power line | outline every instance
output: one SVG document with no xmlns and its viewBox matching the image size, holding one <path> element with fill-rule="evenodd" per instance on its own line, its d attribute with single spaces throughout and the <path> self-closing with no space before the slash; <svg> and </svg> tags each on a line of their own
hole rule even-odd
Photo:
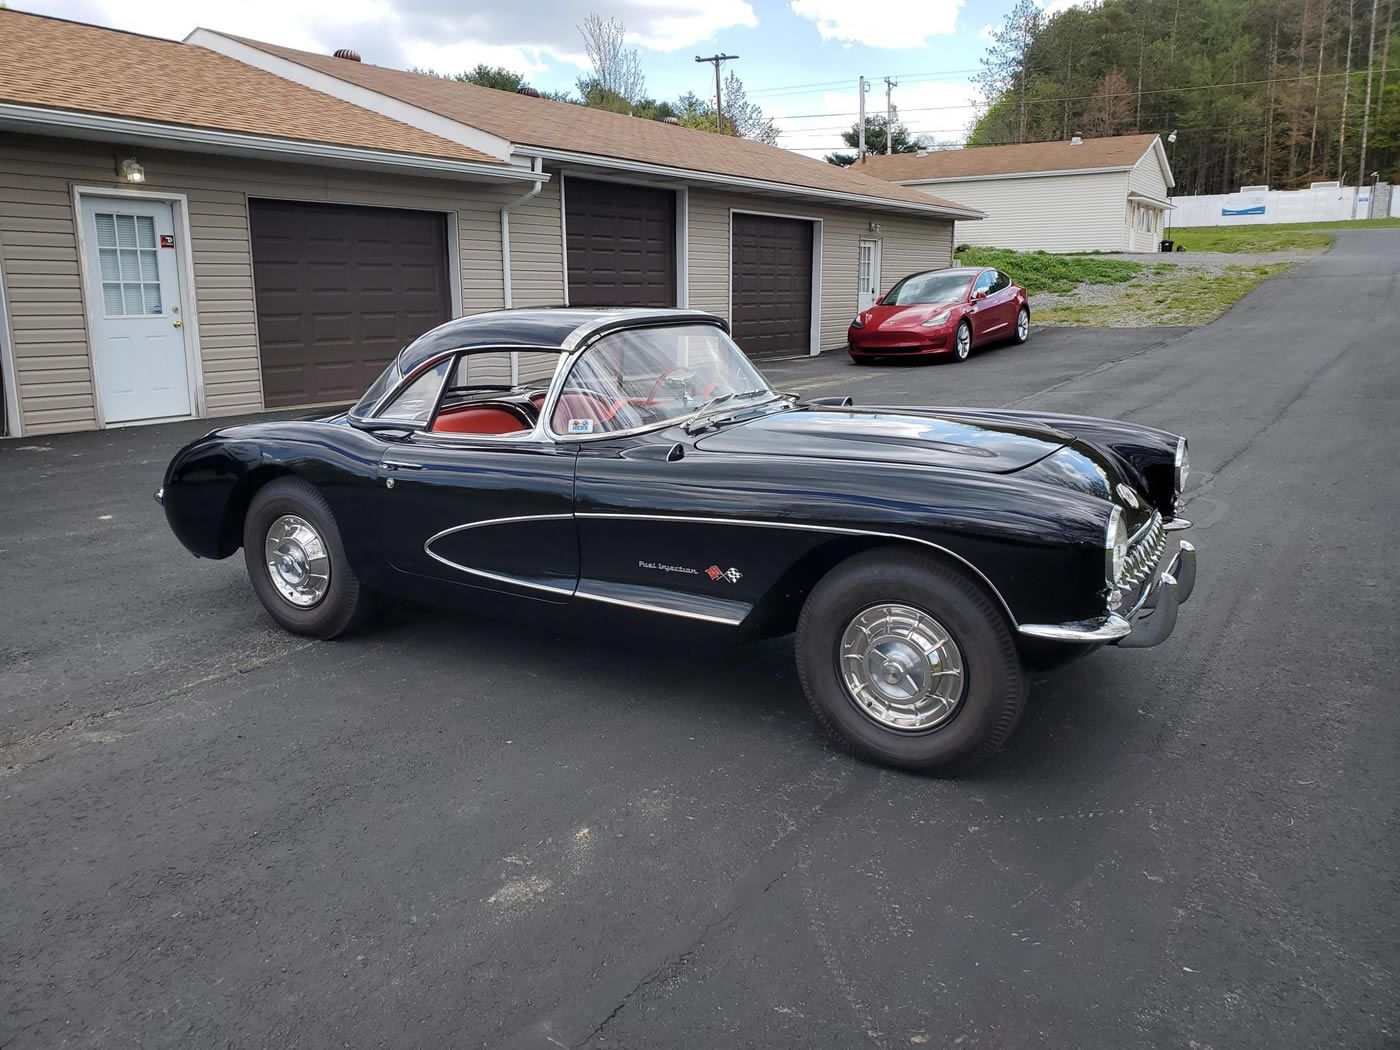
<svg viewBox="0 0 1400 1050">
<path fill-rule="evenodd" d="M 1062 96 L 1028 99 L 1026 104 L 1061 104 L 1068 101 L 1084 101 L 1093 99 L 1128 98 L 1140 95 L 1170 94 L 1179 92 L 1217 90 L 1237 87 L 1300 82 L 1315 82 L 1318 78 L 1315 74 L 1305 76 L 1231 82 L 1218 84 L 1156 89 L 1139 92 L 1135 91 L 1077 96 Z M 919 107 L 912 107 L 902 111 L 907 113 L 945 111 L 975 108 L 973 102 L 961 104 Z M 849 116 L 849 111 L 789 114 L 776 119 L 789 120 Z M 1323 78 L 1342 77 L 1349 75 L 1344 73 L 1322 74 Z"/>
</svg>

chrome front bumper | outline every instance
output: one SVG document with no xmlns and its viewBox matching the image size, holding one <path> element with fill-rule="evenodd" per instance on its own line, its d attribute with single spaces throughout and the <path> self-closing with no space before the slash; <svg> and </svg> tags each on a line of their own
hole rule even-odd
<svg viewBox="0 0 1400 1050">
<path fill-rule="evenodd" d="M 1191 543 L 1182 540 L 1178 551 L 1166 567 L 1161 569 L 1139 604 L 1125 616 L 1114 613 L 1099 619 L 1061 624 L 1023 624 L 1018 627 L 1018 633 L 1037 639 L 1078 644 L 1112 644 L 1127 648 L 1158 646 L 1170 636 L 1176 624 L 1179 606 L 1188 600 L 1195 586 L 1197 571 L 1196 551 Z"/>
</svg>

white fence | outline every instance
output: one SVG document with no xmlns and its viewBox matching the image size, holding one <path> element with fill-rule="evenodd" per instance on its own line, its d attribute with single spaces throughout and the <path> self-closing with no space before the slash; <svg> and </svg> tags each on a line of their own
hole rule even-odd
<svg viewBox="0 0 1400 1050">
<path fill-rule="evenodd" d="M 1291 191 L 1262 190 L 1254 187 L 1231 194 L 1172 197 L 1176 209 L 1168 214 L 1171 227 L 1220 226 L 1260 224 L 1348 221 L 1353 218 L 1353 199 L 1356 198 L 1355 218 L 1367 219 L 1370 206 L 1371 186 L 1358 188 L 1333 186 Z M 1391 215 L 1399 214 L 1400 194 L 1377 194 L 1377 202 L 1384 208 L 1387 196 Z"/>
</svg>

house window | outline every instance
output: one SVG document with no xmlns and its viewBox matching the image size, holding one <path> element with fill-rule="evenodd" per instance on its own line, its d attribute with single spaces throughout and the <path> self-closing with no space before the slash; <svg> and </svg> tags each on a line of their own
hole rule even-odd
<svg viewBox="0 0 1400 1050">
<path fill-rule="evenodd" d="M 105 315 L 109 317 L 156 314 L 162 313 L 158 265 L 158 254 L 153 218 L 149 216 L 98 212 L 95 216 Z"/>
<path fill-rule="evenodd" d="M 1156 226 L 1155 218 L 1156 214 L 1155 210 L 1141 205 L 1135 205 L 1135 228 L 1140 231 L 1150 233 L 1154 231 Z"/>
</svg>

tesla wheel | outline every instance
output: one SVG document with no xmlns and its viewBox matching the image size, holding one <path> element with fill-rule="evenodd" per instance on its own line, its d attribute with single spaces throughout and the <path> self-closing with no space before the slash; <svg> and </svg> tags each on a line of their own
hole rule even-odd
<svg viewBox="0 0 1400 1050">
<path fill-rule="evenodd" d="M 969 321 L 964 319 L 959 322 L 955 335 L 954 350 L 955 360 L 961 362 L 967 360 L 970 355 L 972 344 L 972 329 Z"/>
<path fill-rule="evenodd" d="M 1018 344 L 1023 344 L 1027 341 L 1029 334 L 1030 313 L 1028 307 L 1022 306 L 1019 311 L 1017 317 L 1015 335 L 1015 342 Z"/>
<path fill-rule="evenodd" d="M 243 542 L 246 566 L 252 586 L 263 606 L 282 627 L 295 633 L 329 640 L 355 625 L 364 613 L 368 597 L 348 563 L 334 517 L 326 500 L 313 485 L 295 478 L 281 478 L 266 485 L 255 494 L 244 521 Z"/>
<path fill-rule="evenodd" d="M 819 722 L 850 752 L 871 761 L 917 771 L 953 776 L 970 771 L 996 752 L 1019 722 L 1029 688 L 1010 629 L 992 598 L 966 575 L 938 559 L 913 550 L 882 548 L 848 559 L 820 581 L 803 606 L 796 632 L 796 662 L 803 689 Z"/>
</svg>

